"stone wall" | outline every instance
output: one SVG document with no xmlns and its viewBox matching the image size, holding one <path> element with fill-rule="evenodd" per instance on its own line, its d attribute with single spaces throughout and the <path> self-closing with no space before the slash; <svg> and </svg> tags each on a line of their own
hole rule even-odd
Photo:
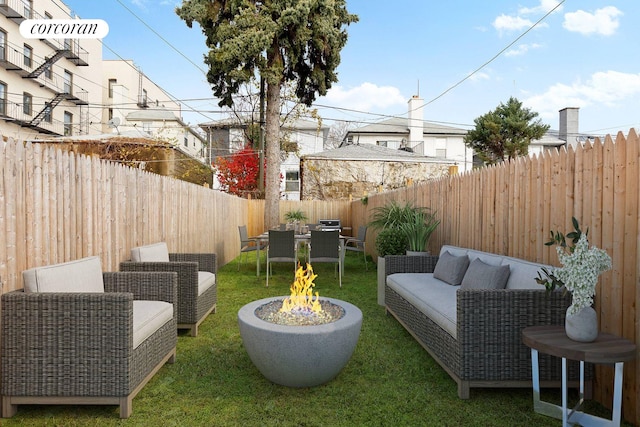
<svg viewBox="0 0 640 427">
<path fill-rule="evenodd" d="M 302 163 L 301 178 L 301 200 L 308 200 L 314 199 L 321 200 L 348 199 L 349 197 L 358 198 L 380 191 L 392 190 L 406 186 L 409 179 L 415 184 L 448 175 L 449 165 L 445 164 L 418 162 L 377 161 L 373 160 L 361 161 L 307 159 Z"/>
</svg>

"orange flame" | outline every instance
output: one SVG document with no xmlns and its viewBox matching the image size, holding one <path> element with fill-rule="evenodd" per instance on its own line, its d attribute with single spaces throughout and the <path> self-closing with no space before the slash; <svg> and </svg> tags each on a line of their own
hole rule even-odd
<svg viewBox="0 0 640 427">
<path fill-rule="evenodd" d="M 319 313 L 323 311 L 319 301 L 319 294 L 317 291 L 313 299 L 313 287 L 316 285 L 312 282 L 317 276 L 313 271 L 312 266 L 307 262 L 305 271 L 300 264 L 295 274 L 295 279 L 290 288 L 292 294 L 283 301 L 281 312 L 303 311 Z"/>
</svg>

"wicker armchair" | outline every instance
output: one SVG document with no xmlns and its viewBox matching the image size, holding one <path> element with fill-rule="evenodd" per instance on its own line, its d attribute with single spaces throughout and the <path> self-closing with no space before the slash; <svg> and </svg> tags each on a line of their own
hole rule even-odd
<svg viewBox="0 0 640 427">
<path fill-rule="evenodd" d="M 70 292 L 37 292 L 13 291 L 2 295 L 2 365 L 1 393 L 3 417 L 12 417 L 20 404 L 64 404 L 119 405 L 120 418 L 128 418 L 132 411 L 132 399 L 165 363 L 175 361 L 177 340 L 175 310 L 177 275 L 173 273 L 112 273 L 103 273 L 104 291 Z M 134 312 L 145 314 L 167 310 L 166 302 L 171 303 L 168 314 L 154 317 L 153 326 L 148 329 L 134 327 Z"/>
<path fill-rule="evenodd" d="M 199 326 L 211 312 L 215 313 L 217 301 L 217 258 L 215 253 L 168 253 L 166 243 L 151 244 L 131 249 L 132 257 L 131 261 L 120 262 L 120 271 L 165 271 L 178 273 L 177 328 L 189 330 L 190 336 L 197 336 Z"/>
</svg>

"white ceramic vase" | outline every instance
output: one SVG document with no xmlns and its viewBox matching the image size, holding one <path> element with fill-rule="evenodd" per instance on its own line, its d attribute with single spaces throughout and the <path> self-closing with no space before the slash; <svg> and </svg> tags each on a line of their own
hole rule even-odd
<svg viewBox="0 0 640 427">
<path fill-rule="evenodd" d="M 596 311 L 591 307 L 584 307 L 575 314 L 569 314 L 569 311 L 567 310 L 565 322 L 565 330 L 568 337 L 574 341 L 583 342 L 592 342 L 598 337 L 598 321 Z"/>
</svg>

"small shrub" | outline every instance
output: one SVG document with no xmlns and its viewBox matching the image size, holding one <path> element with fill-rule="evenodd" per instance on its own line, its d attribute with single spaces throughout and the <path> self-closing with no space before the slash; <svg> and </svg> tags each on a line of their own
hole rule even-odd
<svg viewBox="0 0 640 427">
<path fill-rule="evenodd" d="M 383 229 L 378 235 L 376 239 L 376 248 L 379 256 L 383 257 L 387 255 L 404 255 L 407 247 L 407 237 L 396 229 Z"/>
</svg>

